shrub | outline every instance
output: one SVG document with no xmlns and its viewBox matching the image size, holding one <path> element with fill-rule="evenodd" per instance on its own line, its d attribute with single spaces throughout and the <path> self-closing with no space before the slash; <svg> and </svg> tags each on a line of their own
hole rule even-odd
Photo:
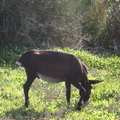
<svg viewBox="0 0 120 120">
<path fill-rule="evenodd" d="M 100 1 L 94 0 L 89 7 L 89 11 L 85 11 L 84 16 L 85 20 L 83 24 L 83 27 L 84 31 L 89 35 L 87 36 L 91 36 L 91 40 L 94 44 L 96 46 L 101 46 L 106 49 L 116 50 L 117 54 L 120 49 L 120 44 L 119 40 L 120 36 L 120 24 L 119 19 L 120 21 L 119 10 L 119 5 L 117 1 L 105 1 L 107 0 Z"/>
<path fill-rule="evenodd" d="M 58 0 L 57 1 L 53 0 L 48 1 L 42 0 L 28 0 L 26 1 L 22 0 L 20 1 L 14 0 L 10 1 L 1 1 L 0 3 L 1 7 L 0 12 L 1 19 L 0 24 L 0 36 L 3 42 L 10 43 L 17 43 L 29 45 L 34 46 L 42 46 L 53 47 L 57 45 L 58 46 L 69 46 L 73 44 L 77 41 L 79 40 L 81 31 L 79 24 L 79 21 L 75 20 L 77 16 L 75 15 L 76 7 L 77 2 L 76 2 L 69 0 L 69 3 L 68 1 Z"/>
</svg>

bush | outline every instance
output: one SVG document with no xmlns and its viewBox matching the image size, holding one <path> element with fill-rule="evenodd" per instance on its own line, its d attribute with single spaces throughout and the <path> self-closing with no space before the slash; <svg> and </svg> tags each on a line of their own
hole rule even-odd
<svg viewBox="0 0 120 120">
<path fill-rule="evenodd" d="M 107 0 L 100 1 L 94 0 L 89 7 L 89 12 L 88 10 L 84 12 L 84 16 L 85 20 L 83 24 L 83 27 L 84 31 L 89 35 L 87 36 L 91 36 L 91 42 L 93 42 L 95 46 L 101 46 L 106 49 L 109 49 L 114 50 L 118 53 L 119 50 L 120 52 L 120 44 L 119 40 L 120 36 L 120 21 L 119 10 L 119 6 L 118 2 L 114 0 L 115 1 L 105 1 Z"/>
<path fill-rule="evenodd" d="M 36 46 L 45 46 L 49 47 L 51 46 L 53 47 L 57 45 L 58 46 L 69 46 L 75 43 L 80 37 L 81 30 L 79 25 L 79 21 L 75 20 L 76 18 L 75 13 L 76 9 L 76 5 L 73 1 L 69 0 L 69 3 L 68 1 L 58 0 L 57 1 L 53 0 L 48 1 L 42 0 L 28 0 L 26 1 L 22 0 L 20 1 L 14 0 L 10 1 L 1 1 L 0 3 L 1 7 L 0 14 L 1 18 L 2 18 L 0 22 L 0 35 L 3 42 L 12 43 L 19 43 L 27 45 Z"/>
<path fill-rule="evenodd" d="M 20 1 L 16 0 L 6 1 L 2 0 L 4 1 L 0 1 L 0 38 L 2 42 L 22 44 L 31 46 L 44 47 L 53 47 L 57 46 L 64 47 L 70 47 L 74 49 L 78 49 L 91 50 L 93 51 L 99 48 L 103 50 L 107 49 L 114 51 L 120 56 L 120 40 L 119 42 L 120 34 L 120 27 L 119 4 L 117 0 L 110 0 L 108 1 L 104 0 L 98 1 L 100 0 L 82 0 L 78 1 L 70 0 L 51 0 L 47 1 L 43 0 L 28 0 L 26 1 L 22 0 Z"/>
</svg>

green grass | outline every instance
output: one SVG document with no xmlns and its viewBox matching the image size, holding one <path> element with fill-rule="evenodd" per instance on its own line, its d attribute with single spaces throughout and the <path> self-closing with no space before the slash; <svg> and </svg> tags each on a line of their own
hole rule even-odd
<svg viewBox="0 0 120 120">
<path fill-rule="evenodd" d="M 89 79 L 99 79 L 105 81 L 101 83 L 93 86 L 93 88 L 90 99 L 90 103 L 86 106 L 85 105 L 80 112 L 75 109 L 79 98 L 78 90 L 72 86 L 71 106 L 68 110 L 67 107 L 65 93 L 65 88 L 64 83 L 54 84 L 48 83 L 41 80 L 37 78 L 33 83 L 29 93 L 31 105 L 27 109 L 23 106 L 24 102 L 23 88 L 22 87 L 26 80 L 26 76 L 25 73 L 24 68 L 15 66 L 15 61 L 17 61 L 23 52 L 31 48 L 22 47 L 20 46 L 5 45 L 0 47 L 0 84 L 0 120 L 37 120 L 55 120 L 59 119 L 64 120 L 113 120 L 119 120 L 120 116 L 120 61 L 120 57 L 113 55 L 94 55 L 84 51 L 80 51 L 72 50 L 68 48 L 63 49 L 55 48 L 57 50 L 74 54 L 80 59 L 88 66 L 89 74 Z"/>
</svg>

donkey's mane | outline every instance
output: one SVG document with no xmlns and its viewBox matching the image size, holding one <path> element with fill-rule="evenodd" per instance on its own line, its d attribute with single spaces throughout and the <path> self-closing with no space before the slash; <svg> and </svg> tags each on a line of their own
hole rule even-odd
<svg viewBox="0 0 120 120">
<path fill-rule="evenodd" d="M 83 69 L 85 70 L 86 74 L 88 74 L 88 69 L 86 65 L 82 62 Z"/>
</svg>

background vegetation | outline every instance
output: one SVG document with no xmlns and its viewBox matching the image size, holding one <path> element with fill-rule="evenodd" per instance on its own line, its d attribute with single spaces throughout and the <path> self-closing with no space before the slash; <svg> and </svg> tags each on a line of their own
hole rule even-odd
<svg viewBox="0 0 120 120">
<path fill-rule="evenodd" d="M 79 120 L 119 120 L 120 116 L 120 79 L 120 58 L 117 56 L 108 54 L 96 55 L 83 51 L 72 50 L 68 48 L 61 49 L 56 47 L 55 50 L 72 53 L 78 56 L 78 58 L 82 60 L 88 66 L 89 74 L 89 78 L 92 79 L 104 80 L 104 82 L 97 85 L 93 85 L 93 88 L 91 96 L 91 100 L 88 105 L 83 107 L 81 111 L 76 111 L 76 107 L 79 97 L 79 92 L 76 88 L 72 86 L 71 108 L 67 109 L 65 93 L 65 87 L 64 83 L 53 84 L 37 79 L 33 83 L 29 93 L 30 97 L 31 105 L 27 109 L 23 106 L 24 102 L 23 85 L 25 83 L 26 79 L 24 68 L 15 66 L 15 61 L 17 61 L 23 52 L 27 50 L 32 48 L 22 46 L 10 45 L 4 45 L 0 46 L 1 47 L 0 56 L 0 120 L 46 120 L 44 119 L 51 120 Z"/>
<path fill-rule="evenodd" d="M 22 1 L 14 0 L 2 0 L 0 3 L 0 42 L 11 43 L 23 44 L 24 45 L 42 47 L 42 46 L 51 47 L 59 46 L 62 47 L 66 47 L 68 46 L 74 49 L 82 49 L 94 51 L 99 50 L 99 51 L 110 50 L 117 53 L 117 55 L 120 55 L 120 39 L 119 41 L 120 35 L 120 12 L 119 0 L 46 0 L 48 1 L 42 0 L 20 0 Z"/>
</svg>

